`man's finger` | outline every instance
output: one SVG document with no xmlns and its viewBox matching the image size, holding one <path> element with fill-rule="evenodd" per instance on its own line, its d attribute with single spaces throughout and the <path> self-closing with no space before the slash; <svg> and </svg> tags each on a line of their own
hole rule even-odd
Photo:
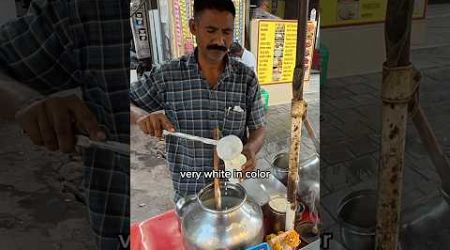
<svg viewBox="0 0 450 250">
<path fill-rule="evenodd" d="M 44 145 L 39 128 L 39 124 L 38 124 L 37 120 L 29 120 L 27 121 L 22 123 L 22 125 L 23 129 L 28 136 L 34 144 L 38 146 L 42 146 Z"/>
<path fill-rule="evenodd" d="M 154 136 L 154 129 L 151 121 L 149 121 L 151 120 L 147 118 L 145 121 L 145 122 L 147 129 L 149 135 Z"/>
<path fill-rule="evenodd" d="M 162 120 L 160 118 L 154 117 L 155 118 L 151 119 L 153 128 L 154 130 L 154 136 L 158 137 L 159 138 L 163 137 L 162 136 Z"/>
<path fill-rule="evenodd" d="M 80 99 L 76 98 L 77 99 L 73 98 L 75 99 L 69 104 L 69 108 L 73 113 L 75 116 L 77 121 L 88 133 L 90 138 L 94 140 L 103 140 L 107 139 L 105 134 L 100 128 L 98 124 L 95 116 L 89 109 L 86 104 L 81 101 Z"/>
<path fill-rule="evenodd" d="M 137 120 L 136 122 L 140 129 L 146 134 L 150 133 L 149 132 L 147 125 L 147 121 L 148 117 L 146 116 L 147 117 L 142 117 L 138 119 Z"/>
<path fill-rule="evenodd" d="M 164 129 L 171 132 L 175 132 L 175 128 L 174 126 L 169 120 L 166 116 L 162 116 L 161 121 Z"/>
<path fill-rule="evenodd" d="M 46 147 L 50 150 L 54 151 L 58 149 L 58 143 L 55 135 L 54 128 L 50 122 L 49 123 L 48 117 L 45 111 L 38 113 L 38 124 L 41 137 L 45 146 Z"/>
<path fill-rule="evenodd" d="M 53 111 L 51 113 L 53 125 L 58 143 L 59 148 L 62 152 L 66 153 L 73 152 L 74 148 L 75 141 L 71 123 L 71 117 L 68 109 L 58 107 L 53 107 Z"/>
<path fill-rule="evenodd" d="M 255 166 L 254 161 L 252 160 L 250 160 L 246 162 L 241 168 L 244 175 L 244 177 L 246 172 L 250 172 L 254 170 Z"/>
<path fill-rule="evenodd" d="M 146 124 L 146 122 L 145 121 L 141 121 L 137 123 L 139 127 L 141 130 L 142 131 L 146 134 L 148 134 L 148 130 Z"/>
</svg>

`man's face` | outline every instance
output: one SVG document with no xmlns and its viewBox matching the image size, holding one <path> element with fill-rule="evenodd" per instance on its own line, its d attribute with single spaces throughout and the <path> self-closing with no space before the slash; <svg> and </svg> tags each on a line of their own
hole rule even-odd
<svg viewBox="0 0 450 250">
<path fill-rule="evenodd" d="M 208 10 L 203 10 L 196 20 L 191 20 L 190 25 L 191 33 L 195 36 L 199 51 L 208 61 L 215 62 L 221 62 L 231 46 L 233 40 L 234 18 L 230 12 L 226 11 Z"/>
</svg>

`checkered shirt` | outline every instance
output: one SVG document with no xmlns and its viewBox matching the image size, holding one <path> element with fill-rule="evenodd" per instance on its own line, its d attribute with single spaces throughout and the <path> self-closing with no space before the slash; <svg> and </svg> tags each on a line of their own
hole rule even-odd
<svg viewBox="0 0 450 250">
<path fill-rule="evenodd" d="M 176 131 L 208 138 L 212 138 L 214 128 L 219 128 L 224 136 L 232 134 L 238 136 L 245 142 L 247 129 L 252 130 L 265 126 L 265 113 L 260 93 L 260 87 L 254 72 L 242 63 L 230 58 L 215 88 L 211 88 L 201 74 L 196 57 L 197 49 L 195 53 L 173 60 L 155 68 L 151 72 L 147 73 L 137 82 L 131 83 L 130 90 L 131 101 L 137 106 L 149 112 L 164 110 L 166 115 L 175 127 Z M 213 180 L 202 177 L 197 178 L 182 178 L 181 172 L 195 171 L 199 172 L 212 171 L 214 146 L 179 138 L 172 136 L 166 136 L 166 144 L 167 158 L 175 193 L 175 201 L 184 196 L 197 193 L 203 187 Z"/>
<path fill-rule="evenodd" d="M 80 86 L 84 100 L 99 122 L 105 129 L 109 139 L 129 144 L 129 58 L 130 44 L 129 1 L 111 0 L 38 0 L 31 4 L 28 14 L 1 26 L 0 31 L 0 66 L 2 71 L 45 95 Z M 119 234 L 125 243 L 129 234 L 129 156 L 92 148 L 85 151 L 84 157 L 85 171 L 84 182 L 89 216 L 98 249 L 123 249 Z"/>
</svg>

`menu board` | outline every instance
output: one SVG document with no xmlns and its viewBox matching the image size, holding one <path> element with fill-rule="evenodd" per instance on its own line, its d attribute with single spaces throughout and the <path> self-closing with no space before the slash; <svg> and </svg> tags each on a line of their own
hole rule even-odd
<svg viewBox="0 0 450 250">
<path fill-rule="evenodd" d="M 340 26 L 371 23 L 384 22 L 387 8 L 387 0 L 331 0 L 329 1 L 322 1 L 320 5 L 321 17 L 321 27 Z M 414 0 L 414 9 L 413 18 L 418 19 L 425 18 L 426 0 Z"/>
<path fill-rule="evenodd" d="M 292 83 L 293 79 L 296 62 L 297 44 L 297 20 L 254 20 L 252 24 L 252 30 L 256 30 L 252 35 L 252 51 L 257 57 L 257 73 L 259 81 L 261 85 L 284 83 Z M 309 21 L 307 29 L 306 48 L 305 60 L 304 64 L 305 68 L 305 80 L 309 79 L 315 39 L 316 29 L 317 25 L 315 21 Z"/>
<path fill-rule="evenodd" d="M 172 41 L 172 56 L 177 57 L 181 56 L 185 54 L 192 53 L 196 45 L 195 38 L 190 32 L 189 25 L 189 21 L 193 15 L 193 6 L 194 0 L 169 0 L 173 3 L 168 6 L 173 6 L 172 10 L 172 37 L 174 37 L 174 41 Z M 234 29 L 234 40 L 238 41 L 242 45 L 244 45 L 245 33 L 245 23 L 246 17 L 245 0 L 233 0 L 236 10 L 236 15 Z"/>
<path fill-rule="evenodd" d="M 294 67 L 295 69 L 297 30 L 297 21 L 257 20 L 258 25 L 257 50 L 257 73 L 260 84 L 268 84 L 292 82 Z"/>
</svg>

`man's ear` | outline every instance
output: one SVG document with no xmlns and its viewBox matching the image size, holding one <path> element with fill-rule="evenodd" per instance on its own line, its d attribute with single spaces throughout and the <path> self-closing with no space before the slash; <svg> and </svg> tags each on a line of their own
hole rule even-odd
<svg viewBox="0 0 450 250">
<path fill-rule="evenodd" d="M 189 21 L 189 25 L 190 31 L 192 35 L 197 35 L 197 31 L 196 22 L 194 19 L 195 18 L 191 18 Z"/>
</svg>

